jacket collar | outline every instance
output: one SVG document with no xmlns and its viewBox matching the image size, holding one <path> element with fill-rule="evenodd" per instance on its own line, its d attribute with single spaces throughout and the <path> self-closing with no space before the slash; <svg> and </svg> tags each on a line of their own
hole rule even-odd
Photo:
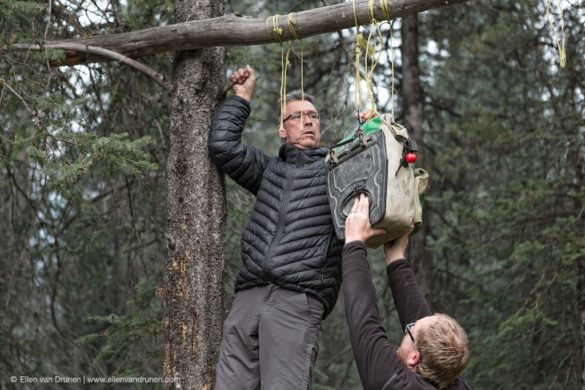
<svg viewBox="0 0 585 390">
<path fill-rule="evenodd" d="M 322 147 L 311 149 L 301 149 L 289 144 L 283 144 L 279 151 L 279 156 L 283 161 L 301 166 L 312 163 L 321 159 L 324 159 L 328 151 L 328 148 Z"/>
</svg>

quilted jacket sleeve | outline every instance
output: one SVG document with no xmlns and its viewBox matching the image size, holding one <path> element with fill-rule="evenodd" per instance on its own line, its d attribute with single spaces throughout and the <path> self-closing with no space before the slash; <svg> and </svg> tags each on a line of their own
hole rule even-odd
<svg viewBox="0 0 585 390">
<path fill-rule="evenodd" d="M 243 144 L 241 140 L 245 122 L 249 115 L 251 110 L 249 103 L 244 99 L 237 96 L 231 96 L 217 110 L 211 126 L 211 131 L 209 145 L 210 156 L 222 172 L 228 175 L 240 185 L 255 195 L 259 188 L 264 170 L 270 158 L 260 150 L 249 145 Z"/>
</svg>

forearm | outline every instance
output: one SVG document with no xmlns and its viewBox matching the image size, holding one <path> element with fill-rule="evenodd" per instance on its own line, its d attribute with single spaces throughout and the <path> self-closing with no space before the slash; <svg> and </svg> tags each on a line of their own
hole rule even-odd
<svg viewBox="0 0 585 390">
<path fill-rule="evenodd" d="M 405 258 L 391 262 L 387 269 L 387 274 L 395 305 L 403 328 L 409 323 L 414 322 L 421 318 L 432 315 L 430 308 L 419 287 L 416 281 L 414 273 Z"/>
<path fill-rule="evenodd" d="M 367 254 L 365 246 L 362 241 L 354 241 L 344 246 L 342 258 L 343 280 L 342 287 L 344 299 L 345 310 L 353 351 L 360 376 L 365 389 L 379 389 L 387 381 L 389 376 L 400 364 L 382 326 L 376 303 L 376 292 L 371 277 L 367 261 Z"/>
</svg>

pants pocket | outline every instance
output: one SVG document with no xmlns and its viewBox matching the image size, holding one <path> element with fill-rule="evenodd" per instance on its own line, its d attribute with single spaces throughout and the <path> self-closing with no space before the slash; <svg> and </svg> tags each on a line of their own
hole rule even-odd
<svg viewBox="0 0 585 390">
<path fill-rule="evenodd" d="M 305 297 L 308 317 L 315 320 L 320 324 L 323 316 L 324 308 L 323 304 L 316 298 L 304 292 Z"/>
<path fill-rule="evenodd" d="M 305 376 L 303 389 L 309 389 L 311 385 L 312 381 L 312 372 L 315 365 L 319 350 L 318 342 L 316 343 L 307 345 L 307 348 L 305 362 L 305 371 L 306 375 Z"/>
</svg>

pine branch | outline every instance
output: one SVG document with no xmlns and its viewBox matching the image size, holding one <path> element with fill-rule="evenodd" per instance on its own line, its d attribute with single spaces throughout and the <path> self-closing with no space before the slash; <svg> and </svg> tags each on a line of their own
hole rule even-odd
<svg viewBox="0 0 585 390">
<path fill-rule="evenodd" d="M 7 89 L 20 100 L 21 100 L 23 104 L 29 113 L 34 117 L 37 115 L 28 105 L 22 96 L 8 84 L 6 82 L 4 79 L 0 78 L 0 86 L 6 87 L 6 89 Z"/>
<path fill-rule="evenodd" d="M 109 50 L 104 48 L 77 43 L 67 42 L 59 42 L 45 45 L 33 44 L 18 44 L 13 46 L 13 47 L 25 50 L 43 51 L 47 49 L 59 49 L 85 53 L 99 56 L 114 60 L 127 65 L 143 73 L 152 78 L 165 88 L 169 92 L 173 91 L 170 83 L 166 81 L 166 77 L 153 69 L 141 63 L 115 51 Z"/>
</svg>

